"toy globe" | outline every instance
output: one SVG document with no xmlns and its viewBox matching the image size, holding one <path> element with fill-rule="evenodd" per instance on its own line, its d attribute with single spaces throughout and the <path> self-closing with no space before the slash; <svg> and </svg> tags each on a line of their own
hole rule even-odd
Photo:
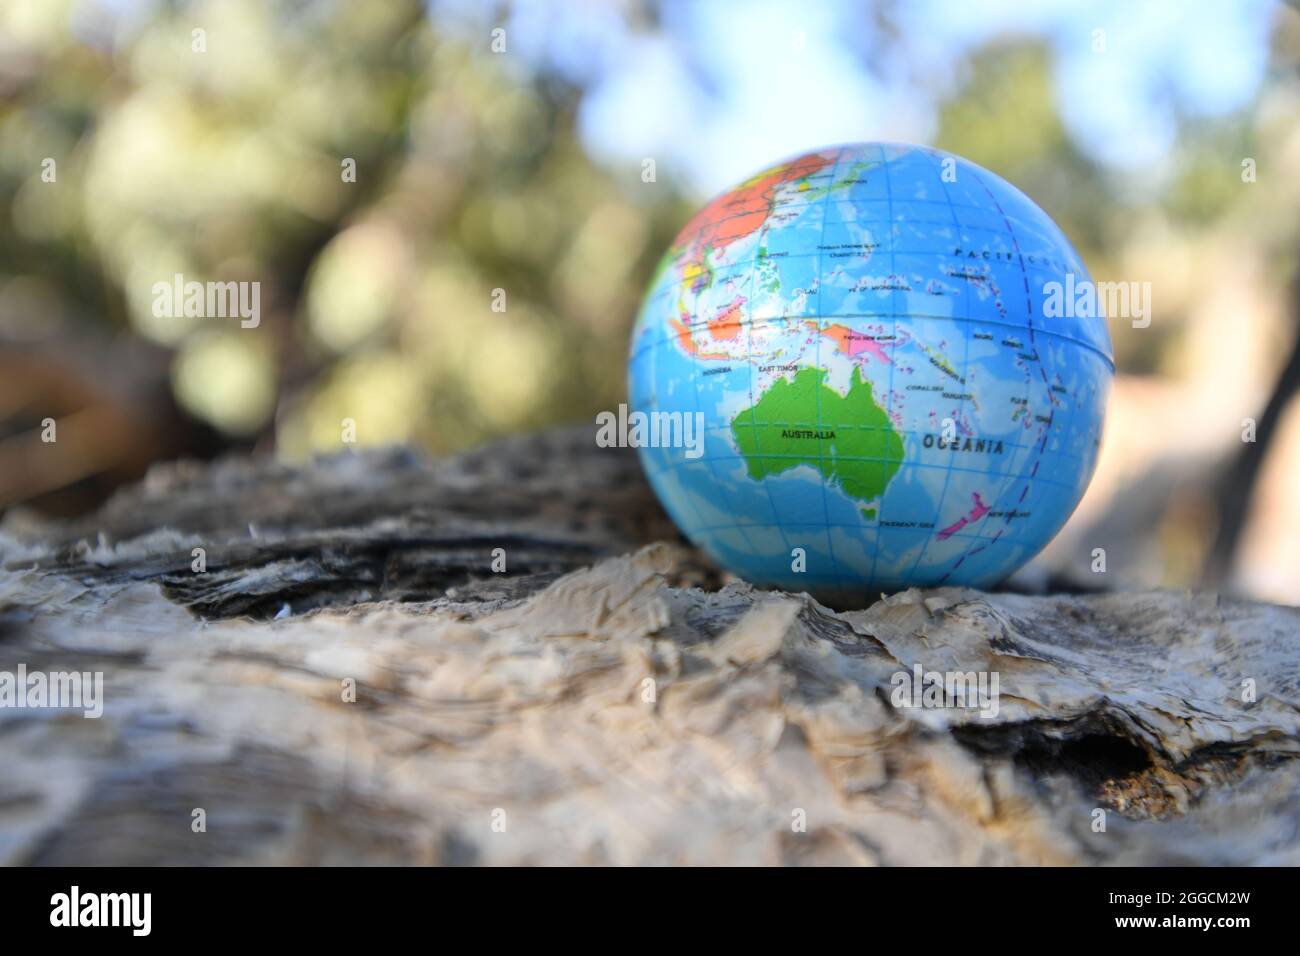
<svg viewBox="0 0 1300 956">
<path fill-rule="evenodd" d="M 911 586 L 991 586 L 1022 566 L 1058 532 L 1077 505 L 1095 468 L 1114 362 L 1105 320 L 1095 304 L 1089 272 L 1061 230 L 1033 201 L 1000 177 L 962 158 L 928 147 L 869 143 L 817 150 L 758 173 L 710 202 L 691 219 L 661 260 L 636 321 L 629 361 L 629 416 L 640 428 L 640 458 L 658 497 L 684 534 L 723 567 L 752 582 L 852 601 Z"/>
</svg>

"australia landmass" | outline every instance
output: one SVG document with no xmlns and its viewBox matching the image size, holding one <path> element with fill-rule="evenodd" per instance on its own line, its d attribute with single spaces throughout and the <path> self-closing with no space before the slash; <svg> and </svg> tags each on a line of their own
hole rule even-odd
<svg viewBox="0 0 1300 956">
<path fill-rule="evenodd" d="M 789 379 L 781 378 L 765 391 L 754 405 L 736 414 L 730 425 L 750 477 L 759 480 L 805 464 L 816 469 L 826 480 L 863 505 L 878 500 L 902 464 L 904 447 L 886 412 L 874 399 L 871 383 L 862 379 L 858 368 L 853 369 L 847 393 L 843 395 L 823 383 L 826 371 L 808 366 Z M 875 508 L 860 508 L 865 518 L 875 517 Z"/>
</svg>

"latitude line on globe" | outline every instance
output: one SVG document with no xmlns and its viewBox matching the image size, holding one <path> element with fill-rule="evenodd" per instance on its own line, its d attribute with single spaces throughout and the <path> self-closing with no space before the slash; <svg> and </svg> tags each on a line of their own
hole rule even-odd
<svg viewBox="0 0 1300 956">
<path fill-rule="evenodd" d="M 968 468 L 960 466 L 917 461 L 912 467 L 943 471 L 948 469 L 963 474 L 969 474 L 990 477 L 990 472 L 983 469 Z M 859 456 L 845 456 L 836 460 L 848 463 L 873 464 L 890 464 L 891 460 L 873 457 Z M 807 463 L 809 458 L 805 455 L 765 452 L 760 455 L 764 459 L 776 459 Z M 1034 481 L 1054 487 L 1072 489 L 1074 485 L 1057 481 L 1043 476 L 1035 476 Z M 684 466 L 699 464 L 696 462 L 682 462 L 659 470 L 656 474 L 672 471 Z M 744 455 L 735 455 L 716 459 L 725 461 L 748 462 Z M 1020 477 L 1014 474 L 999 473 L 999 477 Z M 1023 451 L 1031 446 L 1015 446 Z"/>
<path fill-rule="evenodd" d="M 986 317 L 976 318 L 967 316 L 914 313 L 909 318 L 989 325 L 1024 332 L 1025 326 Z M 1112 372 L 1115 368 L 1110 358 L 1093 344 L 1050 329 L 1037 328 L 1035 332 L 1087 349 L 1102 359 Z M 813 320 L 814 316 L 807 314 L 790 314 L 754 320 L 753 324 L 759 328 L 769 324 L 776 325 L 791 319 Z M 895 313 L 883 311 L 879 312 L 852 312 L 834 313 L 824 319 L 870 318 L 884 319 Z M 665 343 L 676 342 L 679 337 L 673 334 L 665 334 L 663 338 L 637 349 L 629 359 L 634 361 L 640 354 Z M 707 328 L 710 320 L 693 318 L 690 324 L 684 326 L 691 331 Z M 740 324 L 749 324 L 749 319 Z"/>
</svg>

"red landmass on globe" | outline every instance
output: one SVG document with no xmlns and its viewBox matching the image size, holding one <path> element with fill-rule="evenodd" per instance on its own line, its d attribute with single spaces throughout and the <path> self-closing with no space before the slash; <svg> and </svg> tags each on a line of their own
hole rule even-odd
<svg viewBox="0 0 1300 956">
<path fill-rule="evenodd" d="M 978 491 L 972 494 L 973 505 L 968 514 L 952 524 L 944 528 L 937 533 L 937 537 L 941 540 L 946 539 L 970 523 L 980 519 L 991 509 L 984 503 Z"/>
<path fill-rule="evenodd" d="M 807 177 L 835 163 L 835 155 L 811 154 L 795 161 L 760 174 L 710 202 L 690 221 L 678 236 L 676 245 L 692 250 L 688 262 L 696 262 L 702 267 L 705 254 L 710 250 L 717 252 L 759 230 L 771 214 L 777 189 L 783 185 Z"/>
</svg>

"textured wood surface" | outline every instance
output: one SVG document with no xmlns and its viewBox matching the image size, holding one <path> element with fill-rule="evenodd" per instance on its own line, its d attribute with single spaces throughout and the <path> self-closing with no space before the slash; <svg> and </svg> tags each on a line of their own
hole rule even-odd
<svg viewBox="0 0 1300 956">
<path fill-rule="evenodd" d="M 1300 863 L 1300 610 L 1169 591 L 1049 597 L 950 589 L 905 592 L 852 611 L 833 611 L 804 596 L 757 590 L 722 577 L 675 537 L 629 452 L 596 448 L 585 429 L 508 440 L 440 463 L 403 451 L 344 454 L 296 468 L 259 460 L 165 467 L 79 524 L 48 525 L 10 514 L 0 535 L 0 671 L 103 671 L 104 717 L 91 721 L 72 711 L 0 708 L 0 862 L 7 863 Z M 926 671 L 998 674 L 998 709 L 896 707 L 893 687 L 918 664 Z M 191 571 L 193 548 L 205 549 L 207 571 Z M 490 570 L 495 548 L 505 549 L 506 574 Z"/>
</svg>

